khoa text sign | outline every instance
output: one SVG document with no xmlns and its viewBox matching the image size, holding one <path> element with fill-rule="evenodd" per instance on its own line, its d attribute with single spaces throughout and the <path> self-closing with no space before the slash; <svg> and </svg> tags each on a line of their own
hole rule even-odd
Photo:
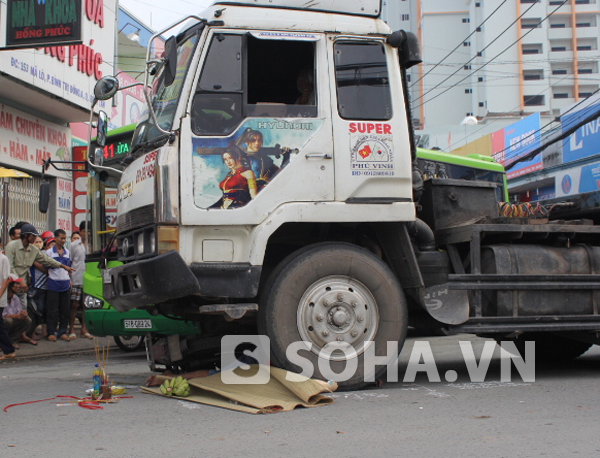
<svg viewBox="0 0 600 458">
<path fill-rule="evenodd" d="M 78 44 L 82 43 L 81 34 L 81 0 L 7 0 L 6 48 L 40 47 L 62 44 Z"/>
</svg>

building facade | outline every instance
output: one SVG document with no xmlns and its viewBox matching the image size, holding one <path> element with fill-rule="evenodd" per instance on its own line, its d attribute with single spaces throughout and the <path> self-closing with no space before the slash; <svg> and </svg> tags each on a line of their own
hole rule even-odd
<svg viewBox="0 0 600 458">
<path fill-rule="evenodd" d="M 599 89 L 598 44 L 600 37 L 600 6 L 597 0 L 558 0 L 383 0 L 384 17 L 393 28 L 411 30 L 417 34 L 422 44 L 424 63 L 410 73 L 413 113 L 424 133 L 430 135 L 432 147 L 436 142 L 444 150 L 454 149 L 478 137 L 498 130 L 536 112 L 541 114 L 542 125 L 560 115 L 562 109 L 592 94 Z M 466 128 L 460 124 L 466 116 L 475 116 L 478 120 L 478 126 Z"/>
</svg>

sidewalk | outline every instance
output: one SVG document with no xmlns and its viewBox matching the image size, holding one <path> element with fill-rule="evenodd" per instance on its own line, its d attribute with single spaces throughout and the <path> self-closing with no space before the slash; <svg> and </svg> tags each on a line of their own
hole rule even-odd
<svg viewBox="0 0 600 458">
<path fill-rule="evenodd" d="M 38 340 L 37 347 L 28 343 L 19 342 L 20 349 L 16 350 L 16 354 L 17 358 L 31 358 L 66 355 L 84 353 L 94 353 L 95 341 L 102 347 L 108 344 L 111 350 L 119 350 L 112 337 L 98 337 L 91 339 L 80 337 L 80 330 L 79 326 L 75 326 L 75 332 L 78 336 L 77 339 L 70 341 L 57 340 L 56 342 L 50 342 L 45 338 Z"/>
</svg>

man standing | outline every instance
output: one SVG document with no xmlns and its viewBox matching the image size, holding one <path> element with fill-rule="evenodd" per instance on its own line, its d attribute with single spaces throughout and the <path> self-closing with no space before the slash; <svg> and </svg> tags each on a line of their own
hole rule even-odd
<svg viewBox="0 0 600 458">
<path fill-rule="evenodd" d="M 29 224 L 24 224 L 21 228 L 21 232 L 20 239 L 11 241 L 5 248 L 5 253 L 9 261 L 11 267 L 11 271 L 24 280 L 24 284 L 22 289 L 22 293 L 18 295 L 22 305 L 23 310 L 27 310 L 28 299 L 26 294 L 30 281 L 30 268 L 35 261 L 47 267 L 58 269 L 61 268 L 69 272 L 75 271 L 70 266 L 66 266 L 42 253 L 34 244 L 35 239 L 39 234 L 33 225 Z M 23 338 L 27 341 L 27 335 Z"/>
<path fill-rule="evenodd" d="M 94 338 L 88 331 L 85 323 L 84 316 L 85 308 L 82 304 L 83 277 L 85 269 L 85 260 L 86 250 L 85 245 L 87 238 L 87 232 L 86 221 L 82 221 L 79 226 L 79 231 L 81 238 L 75 241 L 71 245 L 71 254 L 72 266 L 75 270 L 72 276 L 71 303 L 69 337 L 72 340 L 78 337 L 74 331 L 74 327 L 77 310 L 81 306 L 81 337 L 92 339 Z"/>
<path fill-rule="evenodd" d="M 21 291 L 21 285 L 23 284 L 23 280 L 12 273 L 11 276 L 7 291 L 7 303 L 2 314 L 6 329 L 8 333 L 14 348 L 18 349 L 20 347 L 16 343 L 20 336 L 30 328 L 32 321 L 28 315 L 27 311 L 22 309 L 20 301 L 17 296 Z"/>
<path fill-rule="evenodd" d="M 69 302 L 71 283 L 69 272 L 65 270 L 57 268 L 52 268 L 48 270 L 47 293 L 47 324 L 48 340 L 55 342 L 58 338 L 62 340 L 69 341 L 70 339 L 67 333 L 69 321 Z M 71 260 L 69 251 L 65 246 L 67 238 L 66 232 L 61 229 L 57 229 L 54 233 L 56 244 L 44 253 L 56 261 L 62 266 L 71 266 Z M 57 328 L 58 321 L 58 333 L 54 336 Z"/>
<path fill-rule="evenodd" d="M 12 344 L 2 318 L 2 313 L 7 304 L 7 290 L 10 280 L 9 273 L 10 275 L 10 264 L 8 259 L 4 254 L 0 253 L 0 348 L 4 354 L 0 357 L 0 361 L 11 359 L 15 359 L 15 350 Z"/>
</svg>

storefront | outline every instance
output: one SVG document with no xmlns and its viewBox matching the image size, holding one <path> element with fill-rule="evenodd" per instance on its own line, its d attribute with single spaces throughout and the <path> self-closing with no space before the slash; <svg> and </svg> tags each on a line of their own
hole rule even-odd
<svg viewBox="0 0 600 458">
<path fill-rule="evenodd" d="M 70 233 L 73 229 L 72 219 L 73 201 L 73 185 L 72 173 L 49 168 L 46 177 L 50 183 L 51 199 L 48 213 L 43 214 L 38 211 L 39 187 L 42 181 L 42 163 L 49 158 L 53 161 L 72 161 L 72 135 L 69 123 L 88 121 L 95 82 L 104 75 L 114 73 L 116 0 L 86 0 L 81 2 L 82 23 L 81 44 L 29 49 L 1 50 L 0 55 L 0 166 L 25 172 L 32 178 L 1 178 L 0 218 L 2 242 L 8 241 L 8 229 L 18 221 L 32 222 L 40 230 L 54 230 L 60 227 Z M 0 22 L 0 47 L 5 47 L 6 19 Z M 7 4 L 3 1 L 0 5 L 0 17 L 7 18 Z M 97 108 L 107 109 L 103 103 L 99 103 Z"/>
</svg>

